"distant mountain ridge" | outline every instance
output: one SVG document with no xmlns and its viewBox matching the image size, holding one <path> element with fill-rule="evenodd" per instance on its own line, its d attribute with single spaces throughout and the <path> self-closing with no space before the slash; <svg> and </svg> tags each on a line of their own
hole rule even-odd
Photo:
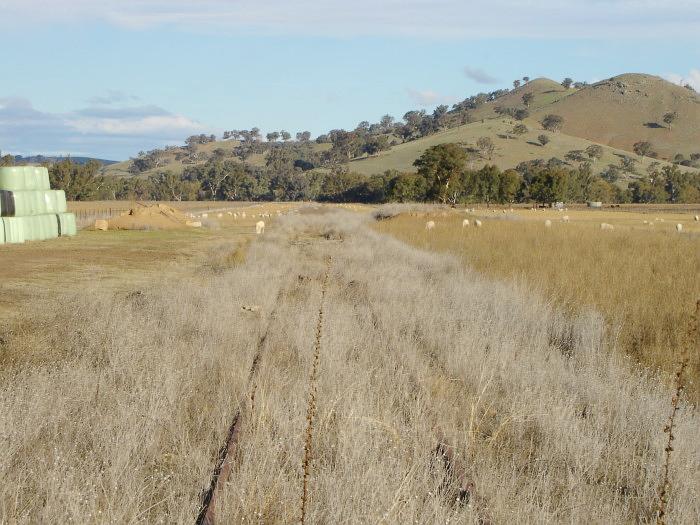
<svg viewBox="0 0 700 525">
<path fill-rule="evenodd" d="M 76 156 L 54 156 L 34 155 L 25 157 L 21 155 L 15 155 L 14 157 L 16 163 L 23 163 L 40 164 L 46 162 L 52 163 L 54 162 L 58 162 L 69 159 L 78 164 L 85 164 L 90 161 L 95 161 L 99 162 L 105 166 L 107 166 L 118 163 L 120 161 L 109 160 L 90 157 Z"/>
</svg>

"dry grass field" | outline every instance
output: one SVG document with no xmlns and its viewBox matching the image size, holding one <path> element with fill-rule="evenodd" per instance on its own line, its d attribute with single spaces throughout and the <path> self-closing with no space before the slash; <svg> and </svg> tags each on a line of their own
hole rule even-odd
<svg viewBox="0 0 700 525">
<path fill-rule="evenodd" d="M 672 390 L 610 346 L 605 318 L 592 307 L 571 309 L 524 279 L 513 280 L 471 268 L 455 255 L 413 247 L 394 237 L 407 234 L 408 222 L 422 236 L 424 220 L 401 218 L 379 224 L 380 229 L 402 226 L 389 235 L 375 231 L 370 214 L 345 212 L 330 206 L 308 206 L 274 220 L 264 235 L 251 240 L 248 227 L 224 224 L 216 232 L 182 233 L 181 256 L 165 257 L 157 251 L 140 267 L 153 269 L 141 281 L 126 271 L 119 286 L 103 287 L 99 281 L 83 279 L 23 300 L 21 313 L 1 327 L 0 356 L 0 523 L 194 523 L 202 508 L 203 493 L 212 483 L 222 445 L 228 444 L 214 498 L 210 513 L 218 523 L 299 523 L 303 511 L 306 523 L 647 523 L 655 521 Z M 668 524 L 700 522 L 700 449 L 697 411 L 680 399 L 670 473 Z M 106 232 L 105 243 L 145 248 L 163 232 Z M 80 233 L 74 242 L 99 244 L 98 232 Z M 35 273 L 59 282 L 62 277 L 58 266 Z M 1 251 L 1 269 L 9 252 Z"/>
<path fill-rule="evenodd" d="M 668 206 L 644 211 L 571 209 L 564 212 L 553 210 L 474 210 L 474 214 L 406 214 L 377 224 L 377 229 L 422 248 L 456 254 L 470 266 L 488 276 L 520 283 L 545 296 L 559 307 L 571 312 L 579 312 L 592 307 L 604 315 L 611 329 L 613 344 L 649 367 L 662 370 L 670 376 L 676 370 L 683 334 L 696 303 L 700 298 L 700 223 L 693 220 L 700 211 L 692 206 L 677 208 Z M 691 389 L 695 401 L 700 400 L 700 348 L 691 355 Z M 464 217 L 482 220 L 483 228 L 461 227 Z M 428 233 L 423 225 L 432 218 L 436 221 L 436 228 Z M 614 231 L 600 231 L 601 221 L 616 227 Z M 675 231 L 678 223 L 685 227 L 681 235 Z M 550 228 L 544 226 L 547 219 L 553 224 Z M 563 222 L 562 216 L 567 216 L 570 222 Z"/>
</svg>

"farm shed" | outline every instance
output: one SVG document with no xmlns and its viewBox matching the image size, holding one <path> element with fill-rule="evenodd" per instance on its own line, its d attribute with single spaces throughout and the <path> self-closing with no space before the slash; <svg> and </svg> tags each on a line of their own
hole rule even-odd
<svg viewBox="0 0 700 525">
<path fill-rule="evenodd" d="M 22 243 L 26 241 L 53 239 L 62 236 L 71 236 L 77 233 L 75 217 L 73 213 L 68 213 L 65 192 L 61 190 L 51 190 L 47 168 L 30 166 L 0 168 L 0 244 L 9 243 Z"/>
</svg>

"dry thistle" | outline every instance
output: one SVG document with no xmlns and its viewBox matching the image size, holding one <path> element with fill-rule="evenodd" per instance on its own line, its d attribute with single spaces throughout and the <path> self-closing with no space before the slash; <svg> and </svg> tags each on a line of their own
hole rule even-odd
<svg viewBox="0 0 700 525">
<path fill-rule="evenodd" d="M 700 319 L 700 299 L 696 304 L 696 308 L 687 333 L 688 337 L 687 345 L 683 345 L 681 358 L 675 376 L 675 391 L 671 401 L 672 407 L 668 422 L 663 431 L 668 434 L 667 444 L 664 450 L 665 456 L 662 481 L 659 492 L 657 512 L 657 525 L 665 525 L 665 518 L 668 501 L 668 495 L 670 487 L 669 472 L 671 460 L 671 456 L 674 449 L 673 444 L 675 437 L 673 433 L 675 422 L 681 396 L 684 389 L 683 374 L 689 362 L 688 349 L 693 345 L 700 347 L 700 339 L 698 336 L 698 322 Z"/>
<path fill-rule="evenodd" d="M 301 502 L 301 513 L 300 522 L 304 525 L 306 516 L 306 508 L 308 497 L 308 480 L 310 475 L 312 456 L 312 448 L 313 428 L 316 411 L 316 401 L 318 373 L 320 358 L 322 329 L 323 325 L 324 303 L 329 277 L 332 258 L 328 257 L 326 260 L 326 271 L 323 279 L 321 291 L 321 297 L 315 335 L 314 351 L 312 364 L 309 381 L 310 385 L 310 389 L 306 420 L 307 424 L 305 439 L 303 463 L 303 484 Z"/>
</svg>

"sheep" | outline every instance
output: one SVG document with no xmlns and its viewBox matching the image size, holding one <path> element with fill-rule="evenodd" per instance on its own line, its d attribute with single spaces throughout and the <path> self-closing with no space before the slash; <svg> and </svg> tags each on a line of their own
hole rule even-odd
<svg viewBox="0 0 700 525">
<path fill-rule="evenodd" d="M 474 222 L 475 227 L 480 228 L 482 227 L 482 221 L 481 221 L 477 219 Z"/>
<path fill-rule="evenodd" d="M 570 217 L 567 215 L 566 215 L 562 217 L 562 222 L 563 222 L 567 223 L 570 222 Z"/>
<path fill-rule="evenodd" d="M 649 224 L 650 223 L 646 220 L 644 220 L 643 223 L 645 225 Z"/>
<path fill-rule="evenodd" d="M 218 218 L 222 218 L 223 216 L 223 214 L 222 213 L 218 213 L 217 216 Z"/>
<path fill-rule="evenodd" d="M 426 222 L 425 229 L 429 231 L 435 228 L 435 222 L 431 220 Z"/>
<path fill-rule="evenodd" d="M 545 219 L 544 226 L 547 228 L 551 228 L 552 224 L 552 221 L 548 219 L 546 221 Z"/>
<path fill-rule="evenodd" d="M 241 212 L 241 216 L 242 218 L 246 218 L 246 212 Z"/>
<path fill-rule="evenodd" d="M 202 213 L 201 216 L 203 218 L 208 218 L 208 213 Z"/>
<path fill-rule="evenodd" d="M 679 224 L 676 224 L 676 231 L 679 233 L 681 233 L 683 229 L 683 225 L 681 223 L 677 223 Z"/>
<path fill-rule="evenodd" d="M 602 231 L 603 230 L 614 230 L 614 226 L 610 224 L 606 223 L 601 223 L 600 227 Z"/>
<path fill-rule="evenodd" d="M 700 221 L 700 217 L 699 215 L 695 215 L 694 217 L 694 221 L 696 221 L 696 222 Z"/>
<path fill-rule="evenodd" d="M 469 219 L 464 219 L 462 222 L 462 228 L 467 227 L 471 224 L 470 223 Z"/>
<path fill-rule="evenodd" d="M 231 216 L 234 214 L 231 212 L 227 212 L 227 215 Z"/>
<path fill-rule="evenodd" d="M 263 221 L 258 221 L 256 224 L 256 234 L 259 235 L 264 233 L 265 227 L 265 222 Z"/>
</svg>

